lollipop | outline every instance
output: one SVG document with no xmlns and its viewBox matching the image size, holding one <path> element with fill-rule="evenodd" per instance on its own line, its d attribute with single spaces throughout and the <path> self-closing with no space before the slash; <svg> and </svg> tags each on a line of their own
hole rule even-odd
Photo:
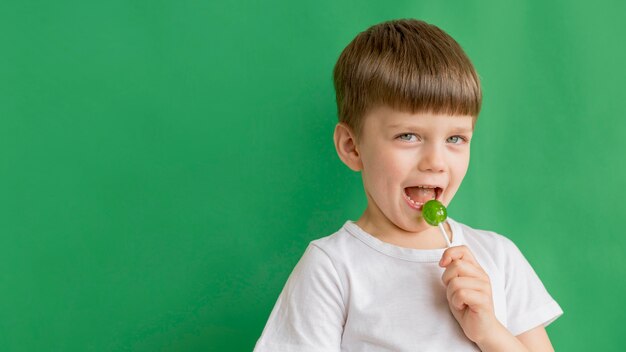
<svg viewBox="0 0 626 352">
<path fill-rule="evenodd" d="M 444 205 L 438 201 L 434 199 L 428 201 L 423 205 L 422 210 L 422 215 L 427 223 L 433 226 L 438 226 L 446 242 L 448 248 L 452 246 L 449 240 L 445 230 L 443 224 L 447 217 L 447 211 Z"/>
</svg>

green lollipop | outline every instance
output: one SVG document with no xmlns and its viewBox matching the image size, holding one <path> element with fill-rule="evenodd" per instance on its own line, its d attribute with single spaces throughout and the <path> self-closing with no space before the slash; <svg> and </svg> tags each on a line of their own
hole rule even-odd
<svg viewBox="0 0 626 352">
<path fill-rule="evenodd" d="M 427 223 L 433 226 L 438 226 L 449 248 L 451 245 L 445 230 L 443 224 L 447 217 L 447 211 L 444 205 L 440 202 L 434 199 L 428 201 L 423 205 L 422 210 L 422 215 Z"/>
<path fill-rule="evenodd" d="M 433 226 L 436 226 L 446 220 L 447 216 L 447 211 L 444 205 L 438 201 L 433 199 L 426 202 L 423 206 L 422 210 L 422 214 L 427 223 Z"/>
</svg>

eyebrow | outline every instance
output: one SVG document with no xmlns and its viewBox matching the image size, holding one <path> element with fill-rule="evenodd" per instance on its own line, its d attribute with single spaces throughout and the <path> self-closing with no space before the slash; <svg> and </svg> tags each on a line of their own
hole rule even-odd
<svg viewBox="0 0 626 352">
<path fill-rule="evenodd" d="M 417 130 L 422 129 L 418 126 L 409 125 L 401 124 L 392 124 L 387 126 L 387 129 L 396 129 L 413 130 Z M 451 133 L 469 133 L 473 132 L 473 128 L 459 127 L 454 127 L 451 129 Z"/>
</svg>

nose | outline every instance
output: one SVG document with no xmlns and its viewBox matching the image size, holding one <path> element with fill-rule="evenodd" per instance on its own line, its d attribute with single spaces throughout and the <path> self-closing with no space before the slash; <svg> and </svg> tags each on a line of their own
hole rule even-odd
<svg viewBox="0 0 626 352">
<path fill-rule="evenodd" d="M 418 165 L 418 170 L 425 172 L 432 172 L 437 173 L 444 172 L 446 167 L 444 146 L 432 143 L 430 144 L 426 144 L 422 149 Z"/>
</svg>

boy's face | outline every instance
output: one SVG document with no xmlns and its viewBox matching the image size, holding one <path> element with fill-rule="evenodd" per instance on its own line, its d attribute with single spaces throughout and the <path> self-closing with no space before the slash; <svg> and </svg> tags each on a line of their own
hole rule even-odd
<svg viewBox="0 0 626 352">
<path fill-rule="evenodd" d="M 405 113 L 386 107 L 380 107 L 370 111 L 365 118 L 361 136 L 356 146 L 359 156 L 361 172 L 368 203 L 364 218 L 371 231 L 389 231 L 395 229 L 393 225 L 405 231 L 415 233 L 431 228 L 421 216 L 422 205 L 428 200 L 436 199 L 448 206 L 458 189 L 468 169 L 470 154 L 470 141 L 473 131 L 473 118 L 469 116 L 434 115 L 429 113 Z"/>
</svg>

